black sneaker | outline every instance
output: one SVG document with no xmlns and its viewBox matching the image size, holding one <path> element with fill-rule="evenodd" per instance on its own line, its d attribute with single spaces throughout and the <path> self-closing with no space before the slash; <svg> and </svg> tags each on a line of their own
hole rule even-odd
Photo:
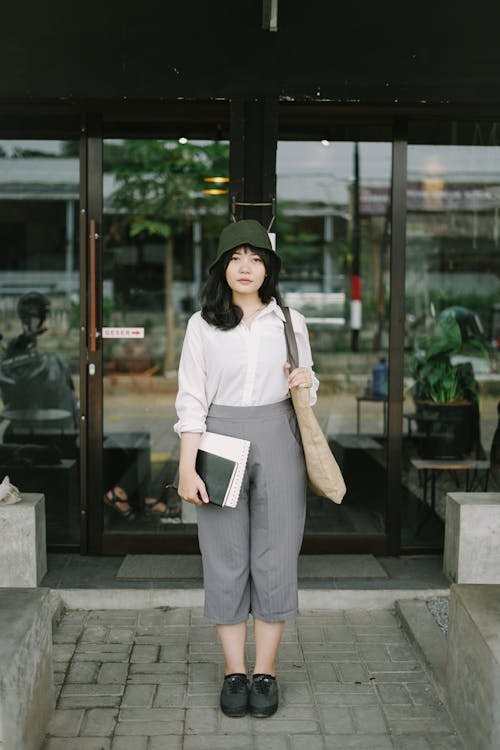
<svg viewBox="0 0 500 750">
<path fill-rule="evenodd" d="M 278 707 L 278 686 L 275 677 L 267 674 L 254 674 L 249 700 L 249 711 L 252 716 L 261 718 L 268 717 L 274 714 Z"/>
<path fill-rule="evenodd" d="M 246 675 L 241 673 L 236 673 L 225 676 L 223 686 L 220 695 L 220 706 L 223 713 L 230 717 L 241 717 L 247 714 L 248 707 L 248 698 L 249 694 L 248 685 L 248 679 Z"/>
</svg>

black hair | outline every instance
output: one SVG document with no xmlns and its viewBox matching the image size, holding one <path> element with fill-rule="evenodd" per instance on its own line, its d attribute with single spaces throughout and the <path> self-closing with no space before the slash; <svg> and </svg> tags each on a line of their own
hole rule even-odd
<svg viewBox="0 0 500 750">
<path fill-rule="evenodd" d="M 202 289 L 200 295 L 202 308 L 201 315 L 206 322 L 222 330 L 229 330 L 236 327 L 240 322 L 243 316 L 243 312 L 240 307 L 234 304 L 232 300 L 232 291 L 225 278 L 226 269 L 234 253 L 237 248 L 233 248 L 222 255 L 216 264 L 211 268 L 209 276 Z M 282 304 L 281 297 L 278 287 L 278 278 L 280 267 L 279 260 L 273 251 L 246 245 L 241 245 L 261 257 L 266 269 L 266 276 L 262 285 L 258 291 L 261 301 L 266 304 L 275 296 L 278 305 Z"/>
</svg>

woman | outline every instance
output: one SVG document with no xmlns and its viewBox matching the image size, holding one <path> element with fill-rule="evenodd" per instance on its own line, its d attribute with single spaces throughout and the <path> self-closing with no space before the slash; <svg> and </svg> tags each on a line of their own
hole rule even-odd
<svg viewBox="0 0 500 750">
<path fill-rule="evenodd" d="M 179 497 L 197 505 L 198 534 L 203 563 L 206 617 L 215 624 L 225 657 L 225 676 L 220 698 L 221 709 L 227 716 L 271 716 L 277 709 L 276 657 L 285 622 L 298 614 L 297 567 L 305 520 L 306 473 L 299 431 L 289 396 L 289 387 L 311 388 L 311 403 L 315 402 L 318 383 L 314 375 L 308 336 L 303 316 L 293 310 L 292 319 L 299 350 L 300 367 L 291 372 L 286 357 L 284 321 L 277 284 L 281 264 L 264 227 L 254 220 L 244 220 L 228 225 L 220 235 L 218 255 L 202 293 L 202 308 L 188 323 L 179 366 L 179 390 L 176 401 L 178 420 L 174 428 L 180 436 Z M 210 503 L 204 483 L 194 468 L 200 436 L 206 429 L 252 441 L 245 477 L 237 508 L 222 508 Z M 246 625 L 250 612 L 254 619 L 256 654 L 252 684 L 248 684 L 245 660 Z"/>
</svg>

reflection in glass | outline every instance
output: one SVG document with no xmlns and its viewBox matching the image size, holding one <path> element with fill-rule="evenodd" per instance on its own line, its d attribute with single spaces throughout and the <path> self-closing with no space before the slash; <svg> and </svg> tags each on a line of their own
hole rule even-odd
<svg viewBox="0 0 500 750">
<path fill-rule="evenodd" d="M 403 544 L 408 547 L 441 546 L 443 541 L 446 493 L 455 490 L 482 490 L 487 488 L 490 449 L 497 422 L 497 404 L 500 393 L 497 386 L 498 352 L 495 329 L 495 313 L 500 297 L 499 211 L 500 207 L 500 149 L 495 147 L 451 146 L 409 146 L 408 153 L 406 284 L 406 383 L 404 439 L 406 463 L 404 472 L 405 512 L 403 519 Z M 491 472 L 490 487 L 497 480 Z"/>
<path fill-rule="evenodd" d="M 389 281 L 391 143 L 316 142 L 280 142 L 278 147 L 277 171 L 278 227 L 278 251 L 283 260 L 284 270 L 280 284 L 286 303 L 304 313 L 310 333 L 314 365 L 321 383 L 315 410 L 345 475 L 348 491 L 343 505 L 335 508 L 329 501 L 313 496 L 309 497 L 306 531 L 354 534 L 381 534 L 385 532 L 386 492 L 386 457 Z M 353 283 L 353 276 L 359 276 L 362 283 Z"/>
<path fill-rule="evenodd" d="M 228 177 L 229 146 L 225 142 L 152 140 L 107 140 L 104 144 L 104 265 L 103 298 L 104 323 L 115 337 L 103 339 L 104 373 L 104 495 L 105 531 L 160 532 L 183 529 L 196 522 L 194 507 L 180 502 L 174 490 L 165 490 L 165 485 L 172 482 L 178 456 L 178 439 L 172 429 L 175 421 L 174 402 L 177 387 L 176 372 L 185 326 L 190 315 L 198 309 L 198 292 L 216 252 L 218 236 L 227 219 L 227 196 L 206 194 L 209 177 Z M 125 328 L 140 332 L 137 336 L 126 338 Z"/>
<path fill-rule="evenodd" d="M 12 482 L 25 492 L 41 492 L 45 494 L 47 540 L 49 544 L 79 543 L 79 449 L 78 445 L 79 337 L 79 271 L 78 222 L 79 179 L 78 143 L 54 141 L 0 141 L 0 152 L 0 332 L 2 339 L 0 370 L 1 419 L 0 424 L 0 476 L 9 475 Z"/>
</svg>

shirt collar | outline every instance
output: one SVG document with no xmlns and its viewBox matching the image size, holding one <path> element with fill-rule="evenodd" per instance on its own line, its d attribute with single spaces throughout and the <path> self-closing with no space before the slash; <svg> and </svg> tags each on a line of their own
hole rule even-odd
<svg viewBox="0 0 500 750">
<path fill-rule="evenodd" d="M 274 297 L 272 297 L 265 310 L 264 314 L 269 313 L 273 313 L 281 320 L 285 323 L 285 317 L 283 313 L 281 308 Z"/>
<path fill-rule="evenodd" d="M 281 308 L 274 297 L 272 297 L 267 305 L 259 314 L 256 319 L 257 320 L 269 314 L 273 313 L 285 324 L 286 320 Z M 243 325 L 243 321 L 239 322 Z"/>
</svg>

